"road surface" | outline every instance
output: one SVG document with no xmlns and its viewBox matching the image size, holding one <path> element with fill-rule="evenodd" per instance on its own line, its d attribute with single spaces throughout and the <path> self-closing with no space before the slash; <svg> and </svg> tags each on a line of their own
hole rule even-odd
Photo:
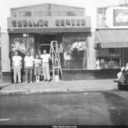
<svg viewBox="0 0 128 128">
<path fill-rule="evenodd" d="M 25 94 L 5 95 L 1 95 L 0 98 L 0 125 L 128 125 L 128 92 L 126 91 L 105 91 L 103 92 L 96 92 L 74 93 L 70 93 L 38 94 Z"/>
</svg>

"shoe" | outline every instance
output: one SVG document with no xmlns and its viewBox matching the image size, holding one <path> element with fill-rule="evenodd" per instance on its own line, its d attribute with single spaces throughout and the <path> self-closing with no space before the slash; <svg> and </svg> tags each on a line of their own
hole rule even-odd
<svg viewBox="0 0 128 128">
<path fill-rule="evenodd" d="M 43 82 L 46 82 L 48 80 L 43 80 Z"/>
<path fill-rule="evenodd" d="M 47 81 L 50 82 L 51 82 L 51 78 L 50 80 Z"/>
<path fill-rule="evenodd" d="M 25 82 L 22 84 L 27 84 L 29 82 Z"/>
</svg>

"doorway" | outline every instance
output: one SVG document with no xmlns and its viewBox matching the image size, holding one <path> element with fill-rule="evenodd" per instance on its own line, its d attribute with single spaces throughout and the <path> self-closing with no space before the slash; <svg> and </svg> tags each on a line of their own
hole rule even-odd
<svg viewBox="0 0 128 128">
<path fill-rule="evenodd" d="M 46 49 L 48 54 L 50 51 L 50 47 L 51 41 L 56 40 L 57 40 L 57 35 L 40 35 L 40 48 L 41 54 L 45 48 Z"/>
</svg>

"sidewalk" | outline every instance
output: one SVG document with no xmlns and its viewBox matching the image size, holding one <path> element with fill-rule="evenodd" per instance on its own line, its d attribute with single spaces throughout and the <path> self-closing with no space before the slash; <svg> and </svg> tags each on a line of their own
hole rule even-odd
<svg viewBox="0 0 128 128">
<path fill-rule="evenodd" d="M 40 93 L 46 93 L 63 92 L 79 92 L 96 91 L 101 91 L 117 89 L 117 84 L 113 82 L 113 79 L 108 79 L 106 80 L 93 80 L 71 81 L 61 81 L 57 82 L 51 81 L 50 83 L 48 82 L 44 82 L 23 84 L 12 84 L 6 83 L 8 84 L 2 84 L 1 87 L 0 94 L 12 94 L 21 93 L 25 94 Z"/>
</svg>

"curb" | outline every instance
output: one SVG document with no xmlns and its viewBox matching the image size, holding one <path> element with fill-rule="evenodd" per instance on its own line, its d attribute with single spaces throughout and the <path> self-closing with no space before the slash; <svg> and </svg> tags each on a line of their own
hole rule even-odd
<svg viewBox="0 0 128 128">
<path fill-rule="evenodd" d="M 16 91 L 18 90 L 8 91 L 2 91 L 1 90 L 0 95 L 8 95 L 13 94 L 11 95 L 18 94 L 44 94 L 49 93 L 47 94 L 56 93 L 74 93 L 85 92 L 89 92 L 104 91 L 113 90 L 117 90 L 117 88 L 118 87 L 114 86 L 110 88 L 84 88 L 79 90 L 77 89 L 65 89 L 61 90 L 57 89 L 59 90 L 55 89 L 51 90 L 47 89 L 41 91 L 37 90 L 20 90 Z"/>
</svg>

